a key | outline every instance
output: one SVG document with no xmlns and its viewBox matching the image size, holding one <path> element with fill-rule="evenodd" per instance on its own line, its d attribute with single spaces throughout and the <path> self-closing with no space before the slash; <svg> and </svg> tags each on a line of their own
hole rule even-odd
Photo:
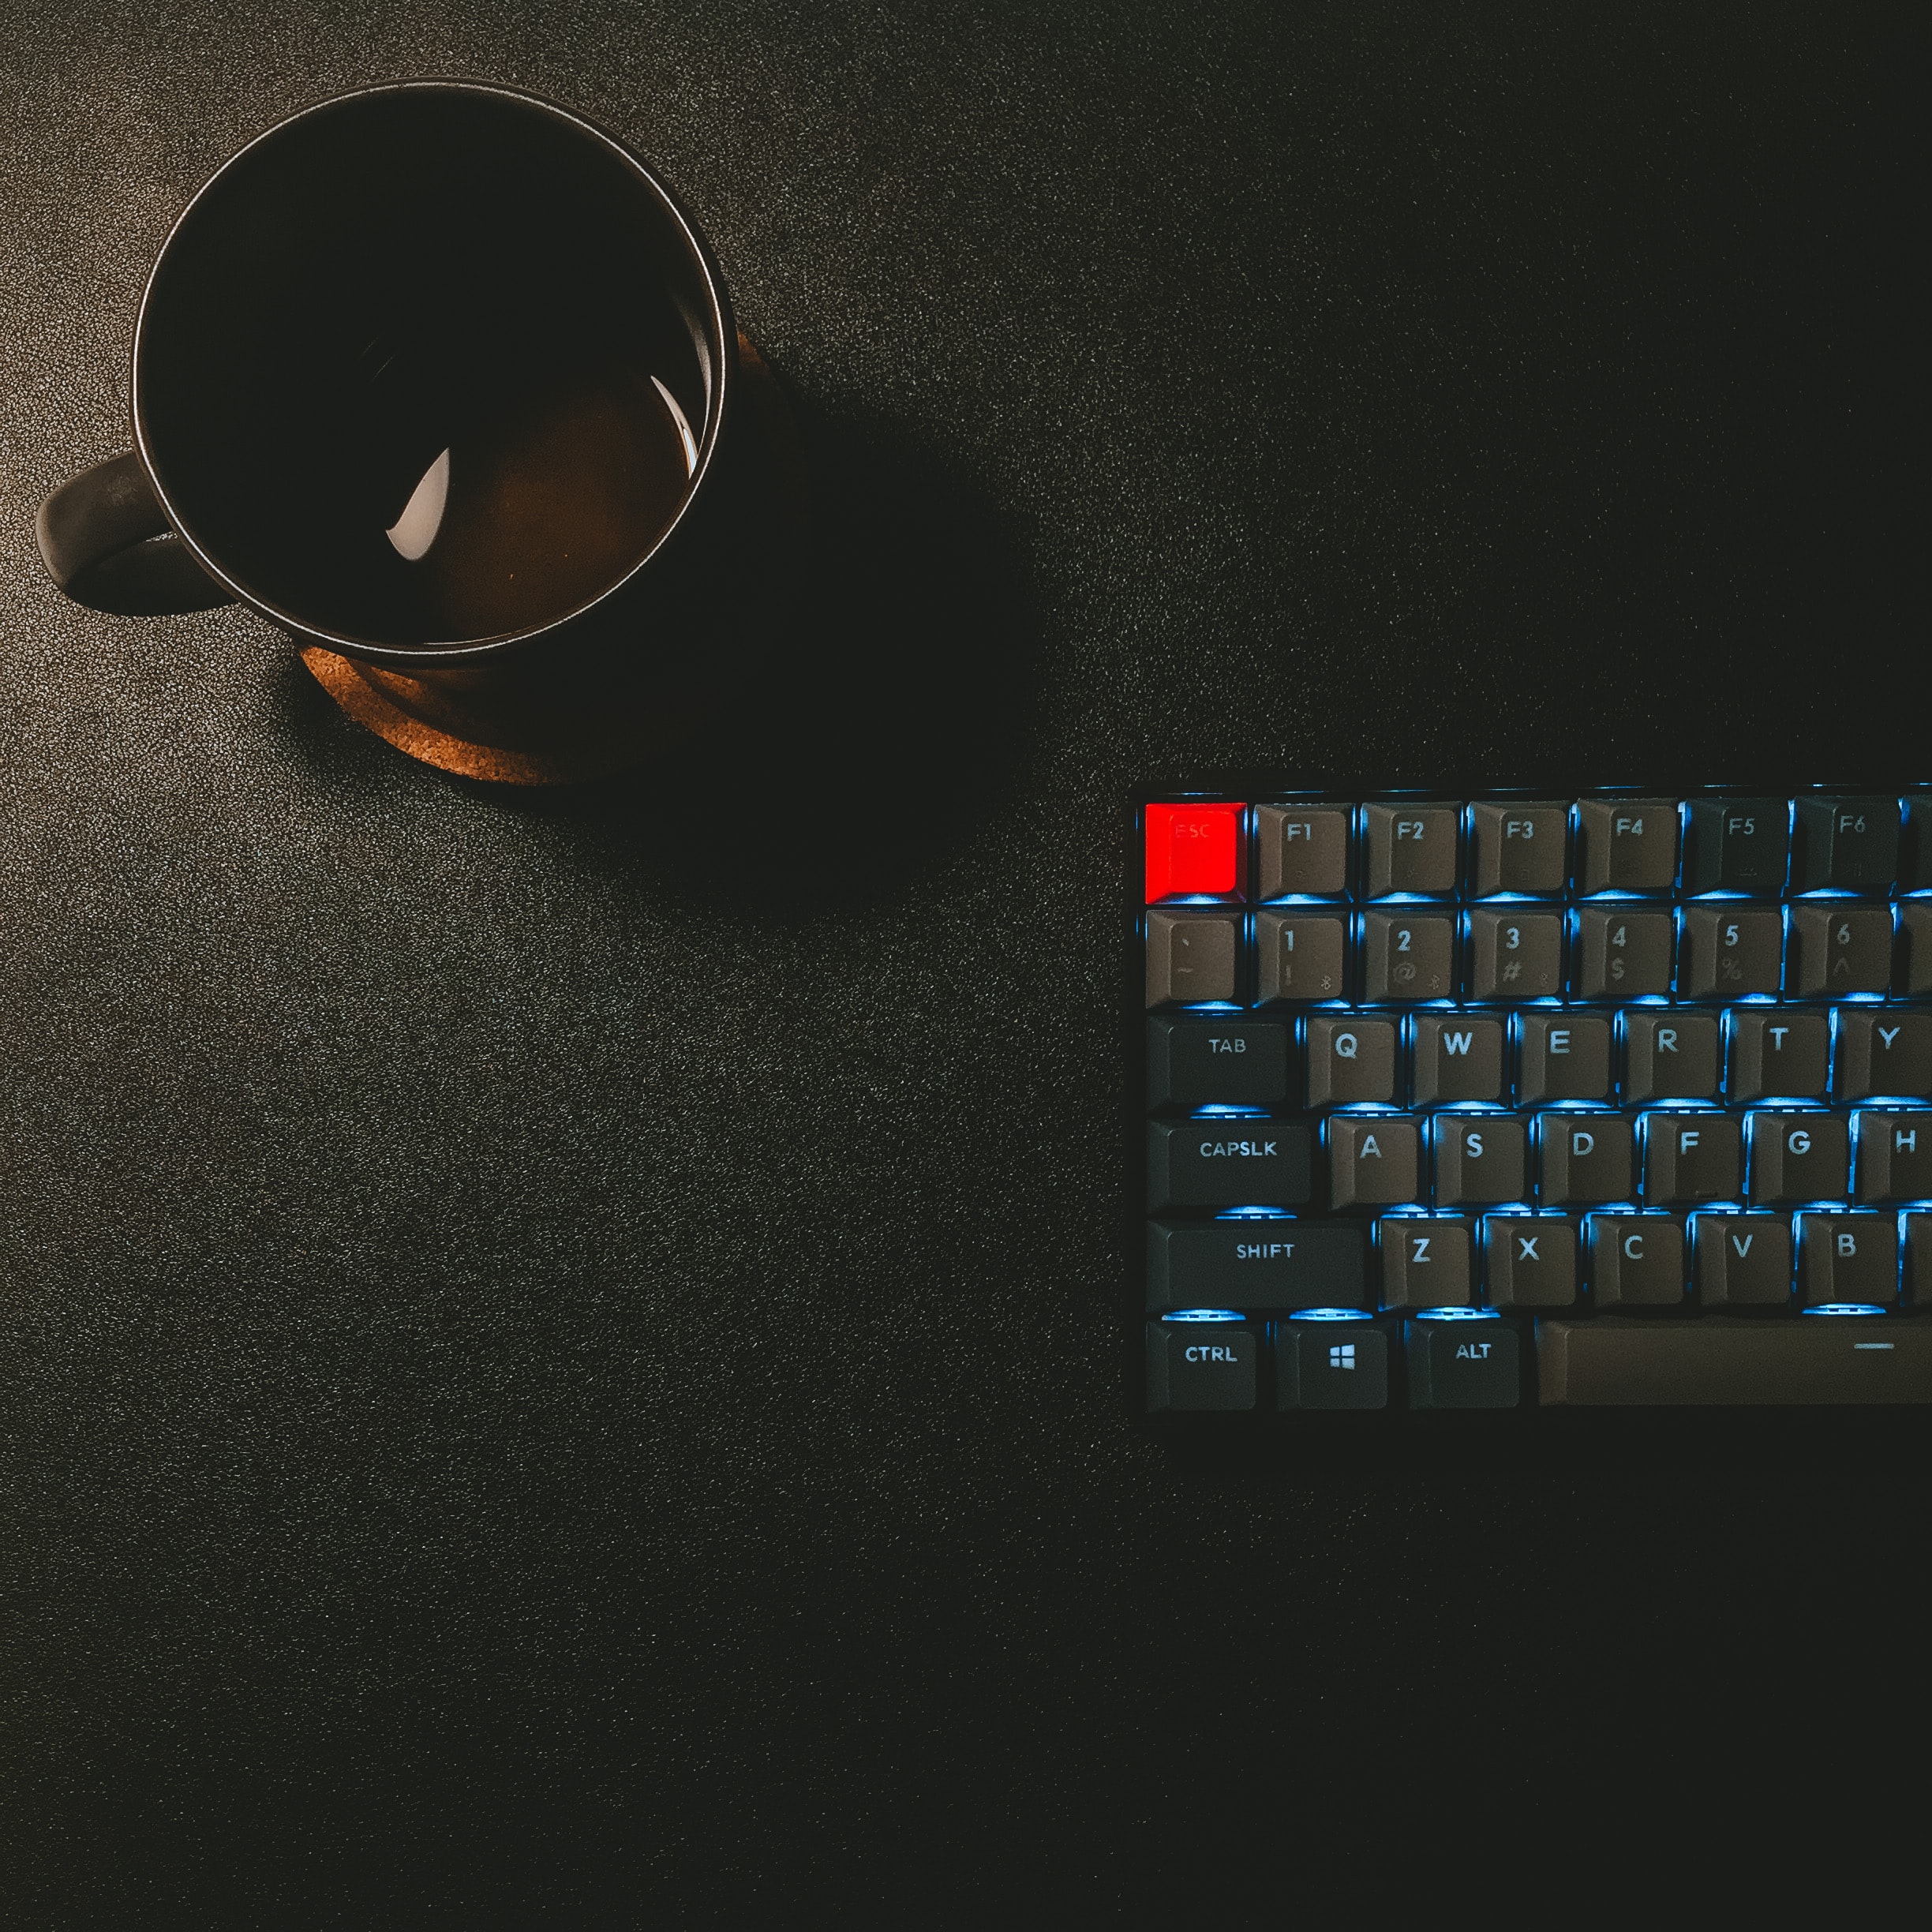
<svg viewBox="0 0 1932 1932">
<path fill-rule="evenodd" d="M 1282 1323 L 1276 1331 L 1277 1403 L 1281 1410 L 1347 1410 L 1383 1409 L 1388 1402 L 1388 1343 L 1386 1332 L 1368 1322 Z"/>
<path fill-rule="evenodd" d="M 1628 999 L 1667 996 L 1671 990 L 1674 932 L 1672 914 L 1663 911 L 1597 907 L 1583 908 L 1577 915 L 1575 990 L 1579 998 Z"/>
<path fill-rule="evenodd" d="M 1350 1207 L 1394 1205 L 1419 1198 L 1420 1125 L 1414 1119 L 1395 1115 L 1337 1115 L 1330 1116 L 1327 1128 L 1331 1207 L 1338 1209 Z"/>
<path fill-rule="evenodd" d="M 1560 1013 L 1518 1015 L 1515 1020 L 1518 1064 L 1518 1090 L 1519 1103 L 1526 1105 L 1556 1099 L 1602 1101 L 1610 1098 L 1612 1083 L 1610 1025 L 1607 1018 L 1599 1015 Z"/>
<path fill-rule="evenodd" d="M 1526 1136 L 1523 1122 L 1507 1116 L 1468 1114 L 1451 1112 L 1436 1114 L 1431 1123 L 1434 1170 L 1434 1204 L 1439 1208 L 1511 1203 L 1526 1198 Z"/>
<path fill-rule="evenodd" d="M 1788 1215 L 1754 1211 L 1739 1214 L 1694 1214 L 1690 1219 L 1694 1267 L 1699 1301 L 1706 1309 L 1761 1309 L 1784 1306 L 1791 1301 L 1794 1271 L 1791 1222 Z"/>
<path fill-rule="evenodd" d="M 1475 891 L 1481 897 L 1501 893 L 1551 893 L 1561 892 L 1567 881 L 1567 804 L 1558 803 L 1488 803 L 1473 805 L 1470 813 Z"/>
<path fill-rule="evenodd" d="M 1823 1099 L 1827 1091 L 1829 1051 L 1829 1023 L 1825 1014 L 1769 1008 L 1742 1008 L 1728 1013 L 1728 1096 L 1733 1103 L 1763 1098 Z"/>
<path fill-rule="evenodd" d="M 1848 1127 L 1842 1117 L 1829 1114 L 1754 1111 L 1746 1115 L 1746 1143 L 1749 1166 L 1748 1198 L 1754 1204 L 1784 1204 L 1845 1199 L 1850 1189 Z"/>
<path fill-rule="evenodd" d="M 1455 992 L 1455 920 L 1447 915 L 1370 912 L 1363 919 L 1364 998 L 1368 1000 L 1421 1000 L 1447 998 Z"/>
<path fill-rule="evenodd" d="M 1418 1015 L 1410 1019 L 1414 1099 L 1418 1104 L 1455 1101 L 1499 1102 L 1503 1095 L 1503 1033 L 1501 1022 L 1496 1018 L 1458 1013 L 1453 1016 Z"/>
<path fill-rule="evenodd" d="M 1687 1013 L 1652 1013 L 1637 1011 L 1621 1015 L 1624 1067 L 1623 1098 L 1627 1104 L 1658 1099 L 1714 1099 L 1719 1089 L 1719 1021 L 1716 1015 Z"/>
<path fill-rule="evenodd" d="M 1897 1301 L 1898 1248 L 1896 1218 L 1889 1215 L 1802 1213 L 1798 1215 L 1798 1301 L 1805 1309 L 1834 1305 L 1891 1307 Z"/>
<path fill-rule="evenodd" d="M 1900 908 L 1900 923 L 1903 940 L 1902 990 L 1908 995 L 1916 996 L 1932 994 L 1932 904 L 1912 901 Z"/>
<path fill-rule="evenodd" d="M 1286 1101 L 1290 1094 L 1292 1056 L 1288 1028 L 1281 1022 L 1158 1018 L 1148 1020 L 1147 1033 L 1147 1083 L 1149 1107 L 1228 1105 L 1267 1106 Z"/>
<path fill-rule="evenodd" d="M 1859 1200 L 1862 1204 L 1932 1200 L 1932 1111 L 1910 1113 L 1862 1110 L 1855 1116 Z"/>
<path fill-rule="evenodd" d="M 1177 895 L 1234 895 L 1240 892 L 1242 850 L 1241 822 L 1244 805 L 1215 802 L 1168 804 L 1151 803 L 1145 807 L 1146 898 L 1149 902 Z"/>
<path fill-rule="evenodd" d="M 1585 799 L 1578 807 L 1582 892 L 1668 890 L 1676 879 L 1678 851 L 1678 810 L 1674 799 Z"/>
<path fill-rule="evenodd" d="M 1172 1207 L 1301 1207 L 1312 1196 L 1312 1137 L 1307 1123 L 1254 1116 L 1205 1115 L 1179 1121 L 1154 1121 L 1147 1125 L 1148 1210 L 1156 1213 Z"/>
<path fill-rule="evenodd" d="M 1891 1009 L 1864 1009 L 1848 1006 L 1837 1014 L 1837 1065 L 1833 1098 L 1842 1100 L 1878 1097 L 1932 1098 L 1932 1015 Z"/>
<path fill-rule="evenodd" d="M 1919 1403 L 1932 1399 L 1932 1329 L 1908 1323 L 1809 1319 L 1792 1320 L 1588 1321 L 1555 1320 L 1538 1323 L 1536 1338 L 1539 1399 L 1541 1406 L 1773 1406 Z"/>
<path fill-rule="evenodd" d="M 1799 904 L 1792 909 L 1790 954 L 1787 964 L 1788 990 L 1802 996 L 1885 992 L 1891 983 L 1893 949 L 1893 923 L 1890 908 L 1826 904 Z"/>
<path fill-rule="evenodd" d="M 1368 1305 L 1365 1239 L 1364 1229 L 1352 1222 L 1256 1217 L 1216 1220 L 1209 1223 L 1148 1224 L 1148 1312 L 1204 1307 L 1284 1312 L 1311 1307 L 1365 1308 Z"/>
<path fill-rule="evenodd" d="M 1147 1402 L 1149 1411 L 1252 1411 L 1256 1402 L 1257 1339 L 1255 1331 L 1245 1324 L 1216 1320 L 1150 1322 L 1147 1331 Z"/>
<path fill-rule="evenodd" d="M 1546 1208 L 1627 1200 L 1634 1197 L 1632 1123 L 1616 1115 L 1553 1111 L 1537 1114 L 1536 1122 L 1540 1178 L 1538 1201 Z"/>
<path fill-rule="evenodd" d="M 1369 804 L 1365 813 L 1368 848 L 1368 891 L 1372 898 L 1404 893 L 1443 895 L 1454 892 L 1458 874 L 1457 841 L 1458 809 L 1451 804 Z"/>
<path fill-rule="evenodd" d="M 1473 998 L 1540 998 L 1559 995 L 1563 989 L 1562 917 L 1555 912 L 1528 912 L 1513 908 L 1507 911 L 1477 910 L 1469 915 L 1470 943 L 1469 991 Z"/>
<path fill-rule="evenodd" d="M 1466 1222 L 1447 1218 L 1385 1217 L 1376 1224 L 1376 1239 L 1382 1271 L 1381 1305 L 1386 1310 L 1472 1306 L 1476 1300 L 1470 1232 Z"/>
<path fill-rule="evenodd" d="M 1738 1200 L 1741 1196 L 1740 1139 L 1737 1119 L 1719 1114 L 1659 1111 L 1642 1116 L 1641 1134 L 1643 1149 L 1643 1198 L 1647 1204 L 1672 1204 Z"/>
<path fill-rule="evenodd" d="M 1722 904 L 1689 907 L 1683 915 L 1678 989 L 1680 997 L 1692 998 L 1740 998 L 1752 995 L 1775 995 L 1780 988 L 1784 938 L 1783 916 L 1777 908 Z"/>
<path fill-rule="evenodd" d="M 1259 896 L 1264 900 L 1297 894 L 1321 898 L 1342 896 L 1349 881 L 1350 808 L 1341 804 L 1260 805 L 1256 808 Z"/>
<path fill-rule="evenodd" d="M 1901 819 L 1896 796 L 1831 797 L 1800 797 L 1796 800 L 1792 884 L 1794 890 L 1803 892 L 1823 888 L 1882 892 L 1892 884 L 1896 871 Z"/>
<path fill-rule="evenodd" d="M 1537 1309 L 1571 1306 L 1577 1299 L 1577 1249 L 1575 1226 L 1567 1220 L 1557 1218 L 1491 1215 L 1483 1217 L 1481 1226 L 1485 1299 L 1489 1306 L 1507 1309 Z"/>
<path fill-rule="evenodd" d="M 1592 1302 L 1601 1311 L 1677 1306 L 1686 1298 L 1683 1233 L 1675 1219 L 1655 1215 L 1593 1214 L 1586 1219 L 1586 1239 Z"/>
<path fill-rule="evenodd" d="M 1309 1101 L 1311 1106 L 1391 1103 L 1395 1097 L 1397 1024 L 1386 1018 L 1318 1015 L 1309 1017 L 1306 1028 Z"/>
<path fill-rule="evenodd" d="M 1904 1278 L 1906 1294 L 1915 1309 L 1923 1310 L 1932 1305 L 1932 1212 L 1918 1211 L 1903 1215 Z"/>
<path fill-rule="evenodd" d="M 1151 1007 L 1166 1003 L 1230 1002 L 1236 998 L 1241 923 L 1239 915 L 1211 912 L 1154 911 L 1147 915 L 1147 1004 Z"/>
<path fill-rule="evenodd" d="M 1515 1329 L 1502 1320 L 1474 1319 L 1438 1320 L 1421 1320 L 1406 1323 L 1404 1343 L 1410 1406 L 1417 1409 L 1481 1410 L 1515 1408 L 1521 1402 L 1520 1340 Z"/>
<path fill-rule="evenodd" d="M 1692 800 L 1688 807 L 1683 876 L 1685 891 L 1693 893 L 1724 891 L 1776 898 L 1784 886 L 1788 853 L 1788 805 L 1784 798 L 1721 798 Z"/>
<path fill-rule="evenodd" d="M 1256 915 L 1256 1002 L 1336 1000 L 1344 997 L 1347 926 L 1343 917 L 1264 912 Z"/>
</svg>

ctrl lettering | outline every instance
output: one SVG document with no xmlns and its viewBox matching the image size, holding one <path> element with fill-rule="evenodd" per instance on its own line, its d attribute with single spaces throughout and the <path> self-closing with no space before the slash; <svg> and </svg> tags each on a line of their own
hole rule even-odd
<svg viewBox="0 0 1932 1932">
<path fill-rule="evenodd" d="M 1221 1345 L 1191 1345 L 1185 1350 L 1185 1358 L 1190 1363 L 1217 1362 L 1234 1365 L 1237 1359 L 1233 1350 Z"/>
</svg>

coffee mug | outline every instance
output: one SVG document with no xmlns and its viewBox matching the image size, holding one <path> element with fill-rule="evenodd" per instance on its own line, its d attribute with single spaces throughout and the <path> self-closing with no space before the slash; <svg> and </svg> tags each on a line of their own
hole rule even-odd
<svg viewBox="0 0 1932 1932">
<path fill-rule="evenodd" d="M 640 635 L 720 516 L 719 462 L 740 384 L 739 342 L 721 275 L 695 224 L 661 178 L 614 137 L 555 104 L 496 86 L 429 80 L 371 88 L 307 108 L 243 148 L 197 194 L 169 234 L 141 298 L 132 357 L 133 451 L 72 479 L 40 506 L 36 535 L 57 585 L 105 608 L 183 608 L 182 570 L 207 579 L 202 605 L 239 599 L 306 648 L 419 681 L 540 655 L 590 631 Z"/>
</svg>

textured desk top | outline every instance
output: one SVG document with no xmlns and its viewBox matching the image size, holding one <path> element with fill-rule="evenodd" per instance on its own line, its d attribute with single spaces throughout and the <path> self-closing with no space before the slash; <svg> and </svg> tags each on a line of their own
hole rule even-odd
<svg viewBox="0 0 1932 1932">
<path fill-rule="evenodd" d="M 1612 28 L 1535 8 L 633 6 L 101 9 L 14 1 L 0 36 L 0 1832 L 29 1923 L 630 1923 L 648 1907 L 743 1923 L 754 1900 L 928 1919 L 1021 1898 L 1073 1915 L 1174 1885 L 1210 1901 L 1262 1883 L 1253 1833 L 1389 1785 L 1518 1803 L 1642 1708 L 1659 1751 L 1717 1750 L 1792 1632 L 1825 1654 L 1896 1613 L 1910 1464 L 1837 1440 L 1391 1465 L 1185 1462 L 1135 1435 L 1121 1410 L 1117 898 L 1124 789 L 1154 765 L 1380 762 L 1391 777 L 1552 764 L 1837 772 L 1925 762 L 1921 56 L 1881 16 L 1655 6 Z M 39 571 L 28 524 L 42 492 L 125 443 L 125 359 L 143 275 L 186 197 L 242 139 L 301 103 L 366 80 L 435 71 L 506 79 L 579 106 L 658 161 L 711 232 L 747 326 L 793 387 L 826 494 L 814 650 L 715 742 L 642 784 L 581 799 L 495 796 L 420 771 L 338 717 L 276 635 L 242 611 L 133 622 L 65 605 Z M 1686 1627 L 1720 1634 L 1694 1683 L 1672 1676 Z"/>
</svg>

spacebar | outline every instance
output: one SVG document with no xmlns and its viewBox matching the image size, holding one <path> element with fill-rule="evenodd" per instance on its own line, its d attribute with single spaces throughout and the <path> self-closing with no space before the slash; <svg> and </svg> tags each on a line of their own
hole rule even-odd
<svg viewBox="0 0 1932 1932">
<path fill-rule="evenodd" d="M 1535 1326 L 1539 1400 L 1541 1406 L 1693 1406 L 1932 1403 L 1932 1325 L 1879 1317 L 1831 1316 L 1763 1323 L 1716 1318 L 1672 1323 L 1540 1320 Z"/>
</svg>

